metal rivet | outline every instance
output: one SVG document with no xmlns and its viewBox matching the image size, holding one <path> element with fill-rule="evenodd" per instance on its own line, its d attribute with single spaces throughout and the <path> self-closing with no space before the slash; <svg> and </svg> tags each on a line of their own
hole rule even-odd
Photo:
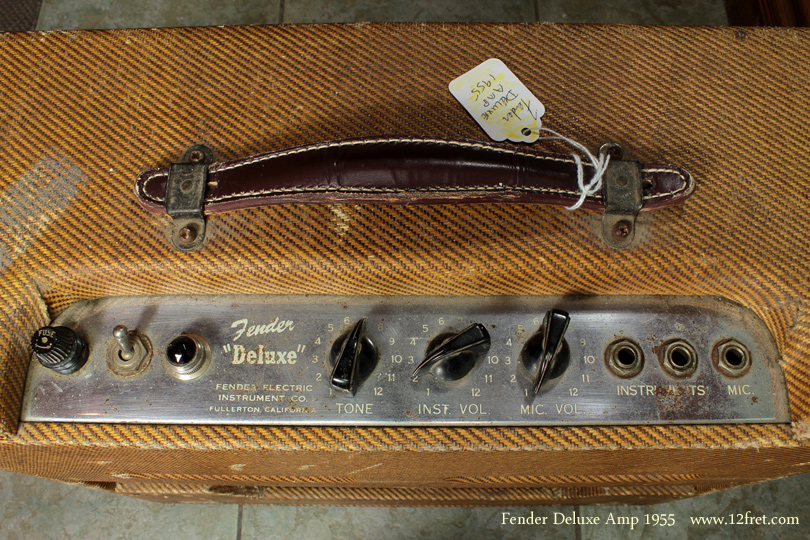
<svg viewBox="0 0 810 540">
<path fill-rule="evenodd" d="M 624 176 L 618 176 L 615 180 L 616 185 L 617 185 L 621 187 L 626 187 L 628 184 L 629 180 Z"/>
<path fill-rule="evenodd" d="M 178 233 L 179 242 L 184 245 L 188 245 L 192 244 L 195 240 L 197 236 L 197 231 L 195 227 L 190 226 L 186 226 L 181 229 Z"/>
<path fill-rule="evenodd" d="M 199 150 L 194 150 L 190 152 L 189 156 L 189 160 L 193 163 L 197 163 L 203 160 L 204 156 L 203 154 L 204 153 Z"/>
<path fill-rule="evenodd" d="M 613 236 L 619 239 L 624 239 L 628 237 L 630 233 L 632 225 L 626 220 L 623 220 L 616 223 L 613 228 Z"/>
</svg>

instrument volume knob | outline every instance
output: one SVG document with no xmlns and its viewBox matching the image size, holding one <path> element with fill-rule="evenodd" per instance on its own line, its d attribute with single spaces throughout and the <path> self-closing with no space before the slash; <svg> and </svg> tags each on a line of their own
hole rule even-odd
<svg viewBox="0 0 810 540">
<path fill-rule="evenodd" d="M 31 343 L 32 349 L 37 359 L 44 367 L 63 374 L 70 374 L 79 370 L 85 363 L 88 357 L 88 349 L 83 339 L 71 329 L 63 326 L 47 326 L 36 331 L 32 337 Z"/>
<path fill-rule="evenodd" d="M 491 344 L 491 340 L 488 332 L 482 324 L 476 323 L 457 333 L 437 338 L 438 344 L 430 344 L 425 358 L 412 373 L 415 378 L 421 370 L 426 369 L 437 379 L 444 381 L 451 381 L 461 379 L 471 371 L 479 357 L 487 352 Z"/>
</svg>

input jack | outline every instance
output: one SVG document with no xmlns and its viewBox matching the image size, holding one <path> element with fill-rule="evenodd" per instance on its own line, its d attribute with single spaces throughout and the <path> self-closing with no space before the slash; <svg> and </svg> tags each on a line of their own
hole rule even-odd
<svg viewBox="0 0 810 540">
<path fill-rule="evenodd" d="M 750 370 L 752 361 L 750 352 L 743 344 L 732 338 L 716 343 L 712 351 L 712 362 L 716 370 L 721 374 L 730 378 L 738 378 L 745 374 Z"/>
<path fill-rule="evenodd" d="M 661 364 L 665 372 L 676 378 L 688 378 L 694 374 L 698 365 L 698 357 L 694 348 L 687 342 L 683 340 L 673 340 L 665 343 L 663 347 L 663 356 L 661 359 Z"/>
<path fill-rule="evenodd" d="M 621 339 L 610 344 L 605 351 L 605 362 L 608 369 L 615 375 L 622 378 L 631 378 L 637 376 L 643 368 L 644 362 L 644 356 L 642 351 L 638 344 L 631 340 L 627 339 Z"/>
</svg>

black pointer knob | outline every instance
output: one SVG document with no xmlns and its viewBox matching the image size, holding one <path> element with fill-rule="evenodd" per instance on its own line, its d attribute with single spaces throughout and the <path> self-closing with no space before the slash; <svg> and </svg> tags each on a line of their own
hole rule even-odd
<svg viewBox="0 0 810 540">
<path fill-rule="evenodd" d="M 456 334 L 446 338 L 437 346 L 430 349 L 426 357 L 413 372 L 414 379 L 422 369 L 427 368 L 438 379 L 447 381 L 460 379 L 469 373 L 480 355 L 484 354 L 489 349 L 491 342 L 488 332 L 482 324 L 476 323 Z"/>
<path fill-rule="evenodd" d="M 198 356 L 198 349 L 196 341 L 191 337 L 187 335 L 181 335 L 171 341 L 167 348 L 167 358 L 170 363 L 179 366 L 184 366 L 188 364 Z"/>
<path fill-rule="evenodd" d="M 79 370 L 86 362 L 88 355 L 88 349 L 83 339 L 71 329 L 63 326 L 47 326 L 36 331 L 32 337 L 31 344 L 34 353 L 40 363 L 45 367 L 63 374 L 70 374 Z"/>
<path fill-rule="evenodd" d="M 368 375 L 366 366 L 360 364 L 367 364 L 368 356 L 366 349 L 374 347 L 364 337 L 364 332 L 366 319 L 362 318 L 343 340 L 337 353 L 334 357 L 334 365 L 330 380 L 330 386 L 339 393 L 355 396 L 359 380 Z"/>
<path fill-rule="evenodd" d="M 564 343 L 564 336 L 570 321 L 569 314 L 565 311 L 554 309 L 546 313 L 543 324 L 543 337 L 542 350 L 540 354 L 538 370 L 537 374 L 534 380 L 533 391 L 535 395 L 538 393 L 547 375 L 555 363 Z"/>
</svg>

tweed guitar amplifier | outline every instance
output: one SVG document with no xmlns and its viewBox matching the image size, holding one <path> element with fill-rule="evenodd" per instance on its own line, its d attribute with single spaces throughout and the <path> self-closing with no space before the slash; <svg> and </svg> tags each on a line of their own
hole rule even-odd
<svg viewBox="0 0 810 540">
<path fill-rule="evenodd" d="M 0 467 L 158 501 L 213 501 L 292 504 L 491 505 L 656 502 L 809 471 L 810 316 L 808 312 L 808 134 L 810 32 L 792 29 L 487 25 L 364 24 L 0 34 Z M 595 161 L 553 138 L 530 143 L 492 141 L 447 89 L 449 83 L 490 58 L 500 59 L 545 107 L 542 125 L 583 144 Z M 514 94 L 490 114 L 519 115 Z"/>
</svg>

